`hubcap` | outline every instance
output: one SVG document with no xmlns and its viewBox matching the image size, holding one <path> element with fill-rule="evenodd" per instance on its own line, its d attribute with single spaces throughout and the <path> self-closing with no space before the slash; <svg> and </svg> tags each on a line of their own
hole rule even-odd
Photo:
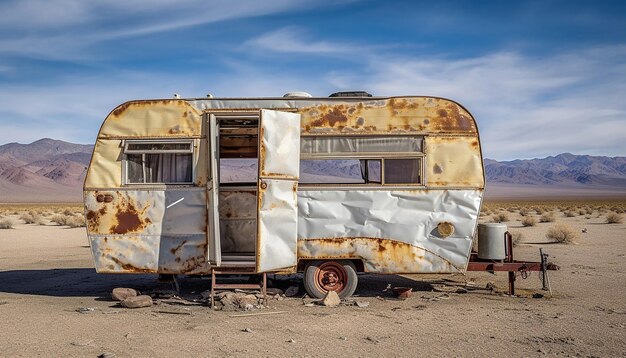
<svg viewBox="0 0 626 358">
<path fill-rule="evenodd" d="M 339 292 L 343 290 L 346 285 L 347 277 L 347 273 L 343 266 L 335 262 L 326 262 L 321 265 L 318 268 L 315 275 L 315 284 L 317 288 L 323 291 L 334 291 Z"/>
</svg>

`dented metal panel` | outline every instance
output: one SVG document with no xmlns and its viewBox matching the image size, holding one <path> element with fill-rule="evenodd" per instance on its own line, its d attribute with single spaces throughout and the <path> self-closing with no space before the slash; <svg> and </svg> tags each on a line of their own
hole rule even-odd
<svg viewBox="0 0 626 358">
<path fill-rule="evenodd" d="M 475 230 L 482 194 L 480 190 L 305 190 L 298 193 L 298 238 L 303 241 L 298 243 L 300 258 L 311 258 L 346 257 L 353 255 L 363 260 L 372 271 L 418 273 L 465 271 Z M 443 222 L 451 223 L 455 233 L 443 238 L 436 227 Z M 364 254 L 364 247 L 354 247 L 353 243 L 374 249 L 371 254 Z M 417 260 L 399 259 L 402 252 Z M 346 243 L 337 243 L 343 238 L 347 238 Z M 372 243 L 380 243 L 382 247 Z"/>
<path fill-rule="evenodd" d="M 256 270 L 260 272 L 274 271 L 296 266 L 297 260 L 297 191 L 300 157 L 300 115 L 296 114 L 274 111 L 262 110 L 259 123 L 259 174 L 257 190 L 257 211 Z"/>
<path fill-rule="evenodd" d="M 143 190 L 85 191 L 85 209 L 87 224 L 87 230 L 98 272 L 163 272 L 166 268 L 169 272 L 179 270 L 191 271 L 203 268 L 205 263 L 200 264 L 199 258 L 206 256 L 205 191 L 200 187 L 174 190 Z M 176 239 L 181 237 L 192 237 L 193 239 Z M 181 246 L 175 252 L 170 249 Z"/>
</svg>

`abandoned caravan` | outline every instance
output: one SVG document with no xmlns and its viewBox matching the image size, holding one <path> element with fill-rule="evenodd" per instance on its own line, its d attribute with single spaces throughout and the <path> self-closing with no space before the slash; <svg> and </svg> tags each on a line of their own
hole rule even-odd
<svg viewBox="0 0 626 358">
<path fill-rule="evenodd" d="M 330 289 L 345 298 L 356 290 L 358 273 L 454 273 L 467 271 L 481 204 L 485 180 L 478 132 L 475 120 L 465 108 L 449 99 L 429 97 L 372 97 L 365 92 L 341 93 L 317 99 L 301 92 L 276 98 L 219 98 L 140 100 L 121 104 L 108 115 L 100 129 L 83 188 L 88 237 L 97 273 L 142 273 L 208 275 L 225 272 L 274 273 L 304 272 L 304 285 L 310 296 L 321 297 Z"/>
</svg>

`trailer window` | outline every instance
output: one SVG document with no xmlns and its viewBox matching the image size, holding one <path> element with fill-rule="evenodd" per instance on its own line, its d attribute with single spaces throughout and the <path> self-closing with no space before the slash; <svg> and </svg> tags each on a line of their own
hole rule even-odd
<svg viewBox="0 0 626 358">
<path fill-rule="evenodd" d="M 193 150 L 192 141 L 159 142 L 155 141 L 127 141 L 124 145 L 126 177 L 125 183 L 130 184 L 191 184 L 193 180 L 192 178 L 193 168 Z"/>
<path fill-rule="evenodd" d="M 381 183 L 381 174 L 380 170 L 381 164 L 381 159 L 305 159 L 300 161 L 300 169 L 299 182 L 303 184 L 356 184 Z"/>
<path fill-rule="evenodd" d="M 412 158 L 408 159 L 384 159 L 384 180 L 385 184 L 421 184 L 421 158 Z"/>
</svg>

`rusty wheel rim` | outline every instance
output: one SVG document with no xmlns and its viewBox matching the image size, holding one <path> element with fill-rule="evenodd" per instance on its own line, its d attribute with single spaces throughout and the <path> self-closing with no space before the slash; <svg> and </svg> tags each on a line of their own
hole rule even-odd
<svg viewBox="0 0 626 358">
<path fill-rule="evenodd" d="M 346 285 L 348 276 L 346 271 L 342 265 L 336 262 L 325 262 L 318 267 L 315 276 L 315 284 L 317 288 L 323 291 L 332 291 L 339 292 L 343 290 Z"/>
</svg>

